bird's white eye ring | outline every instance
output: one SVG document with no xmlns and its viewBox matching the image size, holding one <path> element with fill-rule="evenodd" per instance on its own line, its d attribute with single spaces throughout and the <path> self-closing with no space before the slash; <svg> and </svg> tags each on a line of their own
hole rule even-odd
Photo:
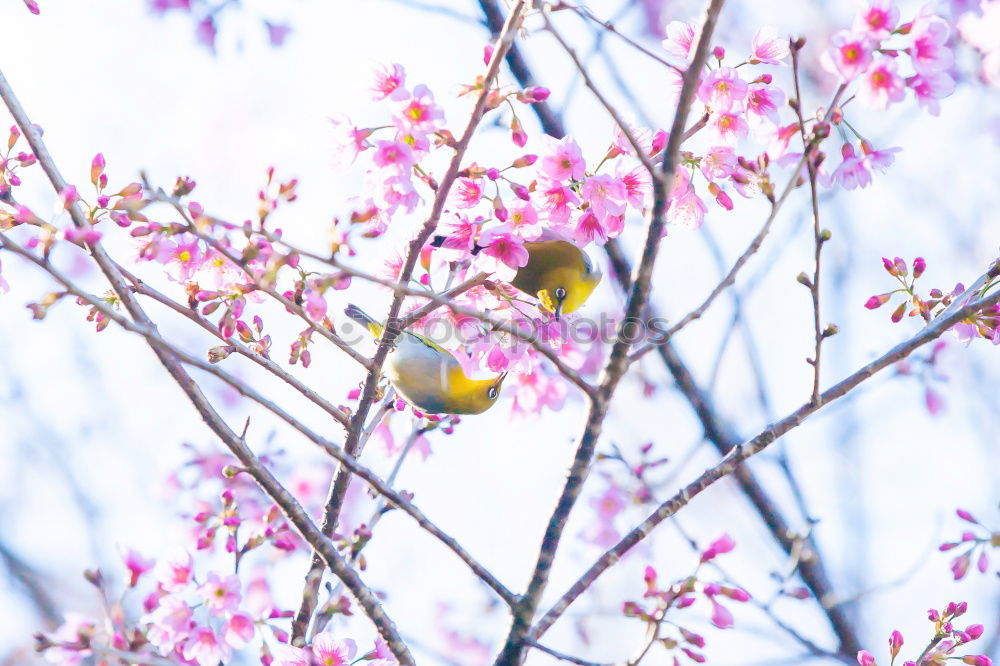
<svg viewBox="0 0 1000 666">
<path fill-rule="evenodd" d="M 498 395 L 498 391 L 497 387 L 493 386 L 491 386 L 488 391 L 488 398 L 492 400 L 496 399 Z"/>
<path fill-rule="evenodd" d="M 566 298 L 567 294 L 566 289 L 562 287 L 555 288 L 555 296 L 558 300 L 562 300 Z"/>
</svg>

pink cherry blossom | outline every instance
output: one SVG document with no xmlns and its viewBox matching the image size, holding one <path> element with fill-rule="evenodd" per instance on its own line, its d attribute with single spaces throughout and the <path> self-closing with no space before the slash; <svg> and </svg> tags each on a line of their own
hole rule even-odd
<svg viewBox="0 0 1000 666">
<path fill-rule="evenodd" d="M 522 202 L 511 206 L 508 220 L 508 224 L 513 228 L 514 232 L 524 240 L 535 240 L 539 238 L 543 231 L 536 209 L 530 202 Z"/>
<path fill-rule="evenodd" d="M 459 209 L 467 209 L 476 206 L 483 197 L 483 187 L 481 179 L 467 178 L 458 178 L 455 182 L 449 194 L 449 200 L 450 204 Z"/>
<path fill-rule="evenodd" d="M 626 202 L 636 210 L 643 211 L 652 199 L 652 181 L 648 170 L 643 165 L 635 166 L 630 169 L 623 163 L 619 163 L 616 168 L 617 179 L 624 185 Z"/>
<path fill-rule="evenodd" d="M 868 107 L 878 110 L 885 110 L 890 103 L 902 101 L 905 96 L 905 87 L 902 78 L 897 75 L 895 59 L 880 55 L 871 65 L 861 78 L 861 84 L 858 91 L 858 99 Z"/>
<path fill-rule="evenodd" d="M 733 174 L 737 166 L 737 157 L 733 148 L 729 146 L 723 146 L 715 145 L 708 149 L 702 157 L 700 164 L 700 168 L 703 175 L 707 180 L 711 181 L 728 178 Z"/>
<path fill-rule="evenodd" d="M 584 176 L 585 163 L 580 149 L 576 142 L 569 138 L 564 138 L 560 140 L 549 139 L 548 153 L 541 158 L 541 171 L 555 181 L 569 180 L 581 180 Z"/>
<path fill-rule="evenodd" d="M 580 199 L 572 188 L 555 181 L 542 181 L 538 190 L 543 198 L 540 207 L 547 214 L 550 224 L 559 226 L 567 223 L 573 210 L 579 205 Z"/>
<path fill-rule="evenodd" d="M 371 90 L 373 95 L 373 99 L 377 101 L 387 98 L 397 101 L 404 99 L 409 95 L 405 87 L 405 71 L 402 65 L 396 64 L 391 65 L 385 66 L 375 72 L 374 84 Z"/>
<path fill-rule="evenodd" d="M 590 210 L 602 220 L 611 215 L 622 215 L 625 210 L 626 187 L 622 181 L 612 176 L 604 174 L 599 174 L 590 177 L 584 182 L 581 188 L 581 195 L 590 205 Z"/>
<path fill-rule="evenodd" d="M 461 215 L 453 222 L 449 224 L 447 233 L 439 250 L 446 261 L 460 261 L 468 258 L 475 245 L 475 240 L 482 225 L 482 218 L 478 216 L 475 220 L 471 220 L 465 215 Z"/>
<path fill-rule="evenodd" d="M 160 559 L 154 567 L 153 576 L 167 592 L 183 592 L 192 580 L 192 569 L 193 563 L 190 554 L 181 551 L 173 554 L 169 558 Z"/>
<path fill-rule="evenodd" d="M 925 74 L 918 74 L 906 79 L 906 83 L 913 91 L 920 107 L 935 117 L 940 114 L 940 104 L 938 100 L 951 95 L 955 88 L 955 80 L 946 72 L 929 72 Z"/>
<path fill-rule="evenodd" d="M 140 622 L 149 624 L 146 635 L 150 643 L 155 646 L 163 653 L 167 653 L 173 650 L 176 645 L 186 640 L 192 624 L 192 611 L 190 607 L 183 599 L 168 594 L 160 599 L 156 608 L 142 617 Z"/>
<path fill-rule="evenodd" d="M 223 638 L 228 645 L 234 649 L 241 649 L 246 646 L 253 637 L 255 632 L 255 624 L 252 618 L 245 613 L 233 613 L 226 621 L 222 629 Z"/>
<path fill-rule="evenodd" d="M 867 37 L 844 30 L 837 33 L 831 38 L 831 48 L 823 53 L 822 60 L 824 67 L 833 73 L 838 74 L 844 82 L 852 80 L 867 70 L 872 60 L 872 45 Z"/>
<path fill-rule="evenodd" d="M 561 377 L 548 374 L 540 365 L 535 365 L 529 372 L 517 374 L 515 381 L 513 412 L 519 415 L 538 414 L 546 407 L 556 411 L 562 407 L 567 393 L 565 383 Z M 509 387 L 504 391 L 510 391 Z"/>
<path fill-rule="evenodd" d="M 311 662 L 305 650 L 288 644 L 279 643 L 272 648 L 274 660 L 271 666 L 311 666 Z"/>
<path fill-rule="evenodd" d="M 689 62 L 696 39 L 694 27 L 687 23 L 675 20 L 668 23 L 665 29 L 666 38 L 662 41 L 662 46 L 667 53 L 677 58 Z"/>
<path fill-rule="evenodd" d="M 230 647 L 219 640 L 215 633 L 209 627 L 198 627 L 189 637 L 182 647 L 181 652 L 185 659 L 196 662 L 200 666 L 216 666 L 221 662 L 226 662 L 230 654 Z"/>
<path fill-rule="evenodd" d="M 854 146 L 849 143 L 844 143 L 842 149 L 843 161 L 832 174 L 832 180 L 848 191 L 859 187 L 864 188 L 870 184 L 872 179 L 871 173 L 865 160 L 856 156 Z"/>
<path fill-rule="evenodd" d="M 125 565 L 129 572 L 129 587 L 135 587 L 141 575 L 150 570 L 154 566 L 155 561 L 151 559 L 143 557 L 139 552 L 132 548 L 127 548 L 119 547 L 120 554 Z"/>
<path fill-rule="evenodd" d="M 608 231 L 600 218 L 591 210 L 587 210 L 577 221 L 573 234 L 575 242 L 579 245 L 584 246 L 592 242 L 598 245 L 604 245 L 607 241 L 609 237 Z"/>
<path fill-rule="evenodd" d="M 788 38 L 778 37 L 776 29 L 770 26 L 764 26 L 753 37 L 750 60 L 751 64 L 761 63 L 774 65 L 781 64 L 789 54 Z"/>
<path fill-rule="evenodd" d="M 235 611 L 238 607 L 241 596 L 240 592 L 241 586 L 239 577 L 235 575 L 220 577 L 216 572 L 210 572 L 205 583 L 198 587 L 197 592 L 204 601 L 206 606 L 213 614 L 220 615 L 227 612 Z"/>
<path fill-rule="evenodd" d="M 899 147 L 886 148 L 876 150 L 866 141 L 862 141 L 862 149 L 866 165 L 870 168 L 878 171 L 884 173 L 895 160 L 894 154 L 903 150 Z"/>
<path fill-rule="evenodd" d="M 667 212 L 667 220 L 670 225 L 688 229 L 698 229 L 702 224 L 708 208 L 692 188 L 679 197 L 673 199 Z"/>
<path fill-rule="evenodd" d="M 442 126 L 444 119 L 444 113 L 434 102 L 434 98 L 429 88 L 422 84 L 415 87 L 411 98 L 402 102 L 402 107 L 397 117 L 405 126 L 417 131 L 431 134 Z"/>
<path fill-rule="evenodd" d="M 735 146 L 740 139 L 747 138 L 749 127 L 742 114 L 729 111 L 712 113 L 706 132 L 719 143 L 728 146 Z"/>
<path fill-rule="evenodd" d="M 493 265 L 493 270 L 497 272 L 501 279 L 511 279 L 518 268 L 525 266 L 528 261 L 528 253 L 521 240 L 509 225 L 500 225 L 486 230 L 480 234 L 479 243 L 483 248 L 480 254 L 487 266 Z"/>
<path fill-rule="evenodd" d="M 899 10 L 894 0 L 873 0 L 857 14 L 852 29 L 859 34 L 867 34 L 872 40 L 883 40 L 889 38 L 899 23 Z"/>
<path fill-rule="evenodd" d="M 783 108 L 785 103 L 785 94 L 779 87 L 761 83 L 751 83 L 749 88 L 746 100 L 746 109 L 750 120 L 756 124 L 765 121 L 777 126 L 779 122 L 779 109 Z"/>
<path fill-rule="evenodd" d="M 697 91 L 698 97 L 701 101 L 716 111 L 731 110 L 734 106 L 741 109 L 748 90 L 748 84 L 740 78 L 738 72 L 732 67 L 719 67 L 702 79 Z"/>
<path fill-rule="evenodd" d="M 353 164 L 360 153 L 372 146 L 368 140 L 372 133 L 370 129 L 357 127 L 345 116 L 339 116 L 330 119 L 333 126 L 334 160 L 334 166 L 338 169 L 345 169 Z"/>
<path fill-rule="evenodd" d="M 331 632 L 321 632 L 314 637 L 311 647 L 314 660 L 319 666 L 349 666 L 354 660 L 358 649 L 353 639 L 336 639 Z"/>
<path fill-rule="evenodd" d="M 397 173 L 407 171 L 414 165 L 415 161 L 411 147 L 405 142 L 380 140 L 376 142 L 372 161 L 379 167 Z"/>
<path fill-rule="evenodd" d="M 909 50 L 914 68 L 919 73 L 924 74 L 941 71 L 950 67 L 955 60 L 951 50 L 946 45 L 950 32 L 950 28 L 947 22 L 939 16 L 922 12 L 913 23 L 910 33 L 913 45 Z"/>
</svg>

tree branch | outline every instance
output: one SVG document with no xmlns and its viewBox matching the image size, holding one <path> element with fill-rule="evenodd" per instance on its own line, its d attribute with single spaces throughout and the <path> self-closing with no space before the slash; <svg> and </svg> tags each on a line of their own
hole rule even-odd
<svg viewBox="0 0 1000 666">
<path fill-rule="evenodd" d="M 482 81 L 482 91 L 477 99 L 463 134 L 455 146 L 455 152 L 437 190 L 430 214 L 416 237 L 411 240 L 397 280 L 403 286 L 409 281 L 421 251 L 437 227 L 452 185 L 458 176 L 465 153 L 486 110 L 486 103 L 505 56 L 515 37 L 525 5 L 525 0 L 518 0 L 499 35 Z M 360 438 L 371 407 L 376 398 L 382 368 L 395 339 L 402 330 L 399 326 L 399 316 L 405 295 L 396 291 L 390 306 L 382 334 L 367 374 L 356 411 L 352 417 L 345 445 L 346 454 L 353 456 L 358 455 Z M 315 573 L 322 564 L 315 556 L 306 575 L 302 602 L 293 624 L 293 642 L 302 642 L 304 629 L 315 608 L 316 591 L 321 579 Z M 350 480 L 350 474 L 341 466 L 331 483 L 323 515 L 322 532 L 328 536 L 335 531 L 338 518 Z M 503 599 L 509 602 L 513 595 L 500 593 Z"/>
<path fill-rule="evenodd" d="M 984 298 L 969 300 L 985 283 L 984 275 L 946 310 L 915 336 L 897 345 L 877 359 L 869 363 L 837 384 L 820 394 L 818 402 L 810 401 L 779 421 L 769 426 L 752 439 L 735 447 L 720 461 L 659 506 L 650 516 L 598 559 L 550 609 L 532 632 L 532 637 L 537 638 L 606 570 L 615 563 L 632 547 L 650 534 L 659 523 L 675 514 L 693 498 L 722 478 L 735 473 L 743 461 L 763 450 L 780 437 L 798 426 L 808 417 L 826 405 L 840 398 L 881 370 L 901 360 L 923 345 L 936 339 L 960 321 L 1000 302 L 1000 290 Z"/>
<path fill-rule="evenodd" d="M 667 146 L 664 153 L 659 182 L 654 181 L 654 203 L 651 211 L 643 254 L 627 302 L 623 321 L 618 330 L 618 339 L 612 349 L 596 396 L 592 397 L 588 415 L 568 477 L 554 511 L 549 520 L 527 591 L 514 609 L 512 626 L 496 661 L 497 666 L 519 664 L 523 658 L 527 633 L 548 579 L 566 522 L 579 496 L 585 476 L 590 466 L 614 390 L 628 367 L 629 337 L 625 335 L 624 327 L 639 318 L 648 299 L 653 269 L 665 224 L 671 186 L 680 144 L 702 68 L 707 60 L 711 37 L 724 0 L 711 0 L 707 8 L 699 40 L 690 65 L 685 74 Z"/>
</svg>

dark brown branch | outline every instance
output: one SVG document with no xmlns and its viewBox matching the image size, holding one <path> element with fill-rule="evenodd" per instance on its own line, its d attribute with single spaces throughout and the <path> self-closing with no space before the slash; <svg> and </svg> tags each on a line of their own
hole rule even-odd
<svg viewBox="0 0 1000 666">
<path fill-rule="evenodd" d="M 465 153 L 486 110 L 486 103 L 505 56 L 514 41 L 525 5 L 524 0 L 518 0 L 499 35 L 482 81 L 482 88 L 463 133 L 455 146 L 455 152 L 437 190 L 430 214 L 418 233 L 410 242 L 397 281 L 401 285 L 408 284 L 422 249 L 436 229 L 452 185 L 458 176 Z M 361 436 L 371 407 L 377 397 L 382 368 L 394 341 L 401 331 L 399 317 L 405 295 L 396 291 L 390 306 L 383 331 L 366 377 L 357 408 L 352 418 L 344 448 L 349 456 L 358 456 Z M 315 607 L 316 591 L 321 580 L 315 573 L 322 565 L 314 555 L 305 583 L 302 602 L 292 625 L 292 642 L 300 643 Z M 350 473 L 341 465 L 331 483 L 323 515 L 322 532 L 327 535 L 333 534 L 350 480 Z M 505 601 L 510 602 L 511 596 L 501 594 Z"/>
<path fill-rule="evenodd" d="M 629 365 L 628 352 L 631 345 L 623 327 L 638 320 L 648 300 L 654 263 L 659 249 L 669 204 L 669 196 L 681 140 L 700 77 L 700 72 L 708 57 L 711 37 L 724 0 L 711 0 L 708 5 L 698 43 L 690 65 L 685 74 L 660 172 L 660 178 L 654 181 L 654 198 L 642 257 L 628 297 L 623 320 L 618 332 L 618 339 L 611 351 L 597 395 L 593 396 L 577 450 L 561 495 L 549 520 L 527 590 L 514 610 L 512 624 L 504 645 L 495 662 L 498 666 L 517 665 L 523 660 L 526 639 L 535 612 L 548 580 L 561 537 L 570 513 L 579 496 L 583 482 L 592 460 L 613 393 Z"/>
</svg>

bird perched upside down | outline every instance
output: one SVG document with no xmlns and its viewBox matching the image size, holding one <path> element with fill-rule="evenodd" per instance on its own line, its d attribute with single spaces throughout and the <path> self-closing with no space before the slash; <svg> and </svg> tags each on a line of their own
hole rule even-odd
<svg viewBox="0 0 1000 666">
<path fill-rule="evenodd" d="M 524 246 L 528 253 L 528 263 L 518 270 L 512 282 L 513 286 L 526 293 L 537 297 L 542 308 L 554 314 L 558 320 L 562 313 L 573 313 L 587 300 L 602 278 L 601 272 L 595 268 L 587 254 L 572 242 L 547 231 L 538 240 L 525 242 Z M 436 236 L 431 243 L 435 247 L 445 246 L 448 237 Z M 476 254 L 483 249 L 476 244 L 471 253 Z"/>
<path fill-rule="evenodd" d="M 492 378 L 479 380 L 468 378 L 457 360 L 450 352 L 422 336 L 408 331 L 403 331 L 397 337 L 385 363 L 385 374 L 400 395 L 414 407 L 424 412 L 434 414 L 480 414 L 490 408 L 496 401 L 507 372 Z M 383 325 L 352 304 L 345 309 L 345 314 L 360 324 L 377 340 L 382 335 Z"/>
</svg>

